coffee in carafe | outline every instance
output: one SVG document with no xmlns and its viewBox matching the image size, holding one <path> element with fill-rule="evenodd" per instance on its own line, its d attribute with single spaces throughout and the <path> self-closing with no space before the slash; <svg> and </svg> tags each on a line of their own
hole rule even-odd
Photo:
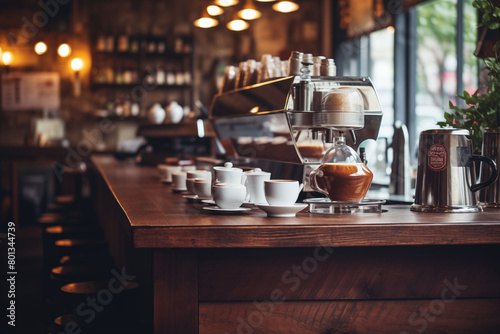
<svg viewBox="0 0 500 334">
<path fill-rule="evenodd" d="M 326 163 L 319 167 L 316 175 L 317 187 L 324 190 L 328 193 L 327 196 L 333 201 L 359 202 L 366 194 L 371 184 L 373 176 L 372 172 L 367 167 L 363 162 L 350 164 L 348 163 Z"/>
<path fill-rule="evenodd" d="M 358 202 L 362 200 L 366 194 L 371 184 L 373 178 L 373 174 L 361 160 L 358 154 L 351 148 L 345 144 L 345 138 L 341 136 L 337 141 L 335 146 L 328 150 L 322 161 L 322 165 L 310 174 L 310 183 L 312 189 L 326 195 L 331 201 L 338 202 Z"/>
</svg>

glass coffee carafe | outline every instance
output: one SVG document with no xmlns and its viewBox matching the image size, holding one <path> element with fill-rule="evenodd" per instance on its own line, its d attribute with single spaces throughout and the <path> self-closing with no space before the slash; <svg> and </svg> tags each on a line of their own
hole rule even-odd
<svg viewBox="0 0 500 334">
<path fill-rule="evenodd" d="M 321 162 L 321 166 L 310 174 L 310 180 L 311 188 L 325 195 L 333 202 L 343 202 L 356 203 L 361 201 L 365 196 L 371 184 L 373 178 L 373 174 L 362 161 L 357 152 L 346 144 L 344 136 L 340 135 L 336 140 L 336 144 L 326 152 Z"/>
</svg>

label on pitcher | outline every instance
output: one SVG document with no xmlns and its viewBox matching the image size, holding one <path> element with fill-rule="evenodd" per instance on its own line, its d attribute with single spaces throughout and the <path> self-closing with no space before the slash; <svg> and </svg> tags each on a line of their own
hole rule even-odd
<svg viewBox="0 0 500 334">
<path fill-rule="evenodd" d="M 440 171 L 446 168 L 447 162 L 447 152 L 446 147 L 442 144 L 434 144 L 429 148 L 428 155 L 428 167 L 433 171 Z"/>
</svg>

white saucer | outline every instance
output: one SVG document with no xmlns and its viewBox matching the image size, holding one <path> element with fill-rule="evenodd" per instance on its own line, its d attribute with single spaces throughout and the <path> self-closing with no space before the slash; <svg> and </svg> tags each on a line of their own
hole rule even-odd
<svg viewBox="0 0 500 334">
<path fill-rule="evenodd" d="M 306 208 L 309 205 L 306 203 L 296 203 L 292 206 L 272 206 L 268 204 L 264 204 L 260 203 L 262 204 L 256 204 L 260 209 L 266 212 L 268 217 L 295 217 L 297 212 L 298 212 Z"/>
<path fill-rule="evenodd" d="M 251 210 L 251 208 L 245 207 L 240 207 L 233 209 L 222 209 L 217 206 L 211 205 L 210 206 L 206 206 L 202 208 L 205 210 L 223 213 L 235 213 L 247 211 Z"/>
<path fill-rule="evenodd" d="M 212 199 L 208 198 L 201 198 L 197 195 L 189 194 L 187 194 L 182 196 L 183 198 L 191 200 L 206 201 L 211 202 L 207 204 L 215 204 Z"/>
<path fill-rule="evenodd" d="M 172 191 L 177 193 L 187 191 L 187 188 L 172 188 Z"/>
<path fill-rule="evenodd" d="M 215 201 L 212 199 L 202 199 L 201 201 L 206 204 L 215 205 L 216 205 Z M 250 202 L 243 202 L 241 206 L 244 207 L 250 208 L 254 207 L 255 204 Z"/>
<path fill-rule="evenodd" d="M 186 199 L 194 200 L 198 200 L 199 199 L 197 195 L 193 194 L 189 194 L 181 196 Z"/>
</svg>

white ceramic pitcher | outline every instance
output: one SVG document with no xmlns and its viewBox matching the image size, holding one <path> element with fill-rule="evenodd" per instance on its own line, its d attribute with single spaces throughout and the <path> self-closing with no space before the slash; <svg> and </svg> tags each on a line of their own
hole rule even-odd
<svg viewBox="0 0 500 334">
<path fill-rule="evenodd" d="M 256 168 L 252 170 L 244 173 L 247 179 L 246 181 L 246 185 L 248 192 L 247 201 L 251 203 L 258 204 L 266 204 L 267 202 L 265 197 L 264 186 L 264 181 L 270 180 L 271 174 L 270 172 L 263 172 L 260 168 Z"/>
</svg>

